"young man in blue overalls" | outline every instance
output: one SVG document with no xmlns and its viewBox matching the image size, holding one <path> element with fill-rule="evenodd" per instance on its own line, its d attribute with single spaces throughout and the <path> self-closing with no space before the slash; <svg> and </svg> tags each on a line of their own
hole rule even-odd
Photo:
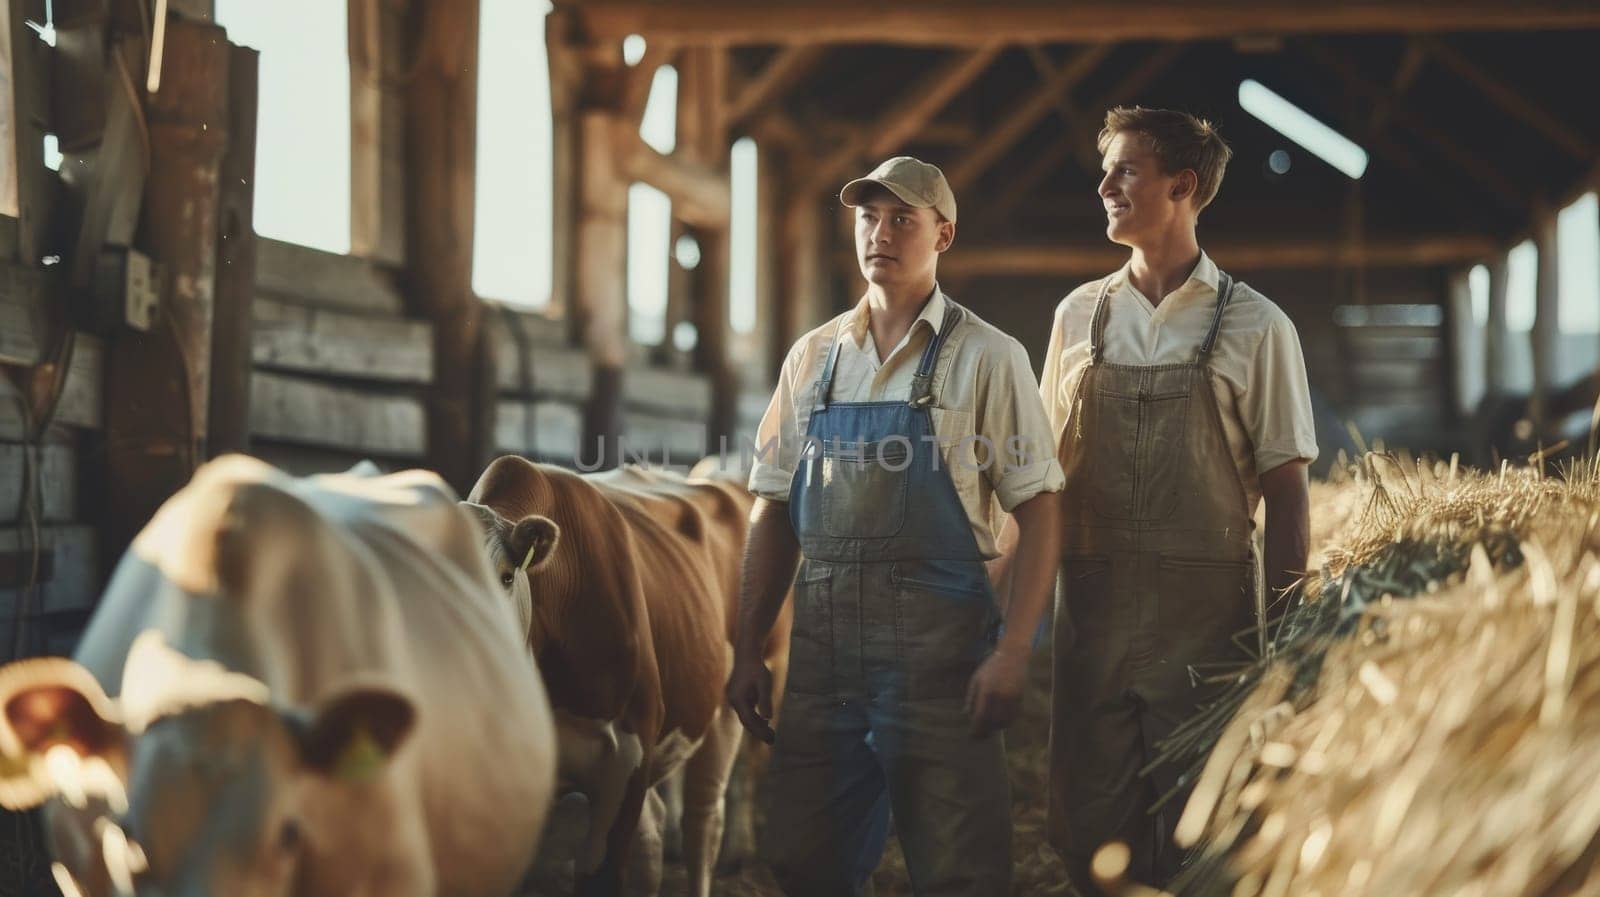
<svg viewBox="0 0 1600 897">
<path fill-rule="evenodd" d="M 949 300 L 936 286 L 937 259 L 954 241 L 957 204 L 939 168 L 900 156 L 845 186 L 839 198 L 856 212 L 855 244 L 867 290 L 855 308 L 801 338 L 789 353 L 761 428 L 751 486 L 757 496 L 744 568 L 740 624 L 728 699 L 750 732 L 769 741 L 771 679 L 760 650 L 799 568 L 788 680 L 771 769 L 766 853 L 778 882 L 791 897 L 841 897 L 871 893 L 868 878 L 881 856 L 891 811 L 916 894 L 1000 897 L 1010 892 L 1010 800 L 1001 735 L 1018 712 L 1032 639 L 1053 582 L 1061 471 L 1026 353 L 1019 343 Z M 991 508 L 996 502 L 1016 519 L 1021 538 L 1007 595 L 995 595 L 983 563 L 996 555 Z"/>
</svg>

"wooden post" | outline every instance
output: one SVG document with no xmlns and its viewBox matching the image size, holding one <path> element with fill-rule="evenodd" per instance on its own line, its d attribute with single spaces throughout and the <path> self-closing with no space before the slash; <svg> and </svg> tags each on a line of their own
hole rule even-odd
<svg viewBox="0 0 1600 897">
<path fill-rule="evenodd" d="M 1557 216 L 1555 210 L 1541 203 L 1536 212 L 1534 238 L 1537 252 L 1536 313 L 1532 334 L 1534 385 L 1531 406 L 1534 423 L 1541 428 L 1546 422 L 1543 413 L 1545 401 L 1556 386 L 1561 375 L 1558 365 L 1558 355 L 1560 347 L 1559 310 L 1559 262 L 1557 242 Z"/>
<path fill-rule="evenodd" d="M 13 111 L 11 138 L 14 142 L 16 173 L 16 212 L 18 219 L 18 258 L 30 265 L 38 265 L 42 256 L 48 252 L 53 223 L 55 177 L 43 167 L 43 136 L 49 129 L 50 106 L 47 89 L 50 69 L 49 48 L 26 23 L 45 21 L 44 0 L 7 0 Z"/>
<path fill-rule="evenodd" d="M 627 355 L 626 330 L 626 251 L 627 183 L 616 169 L 615 148 L 612 144 L 616 115 L 610 111 L 585 111 L 579 119 L 580 137 L 578 208 L 575 239 L 574 318 L 593 365 L 593 387 L 585 421 L 585 434 L 578 461 L 588 465 L 615 466 L 618 460 L 622 380 Z"/>
<path fill-rule="evenodd" d="M 220 162 L 228 141 L 230 45 L 222 28 L 173 16 L 167 22 L 160 91 L 147 97 L 151 149 L 139 245 L 167 269 L 159 322 L 147 333 L 121 329 L 110 342 L 105 385 L 107 464 L 108 544 L 102 556 L 115 559 L 162 502 L 184 484 L 206 454 L 217 252 Z"/>
<path fill-rule="evenodd" d="M 737 408 L 737 383 L 731 364 L 729 310 L 730 238 L 727 216 L 719 222 L 707 221 L 691 230 L 700 244 L 701 262 L 695 273 L 694 320 L 698 335 L 695 355 L 696 367 L 710 379 L 712 388 L 712 418 L 707 422 L 708 448 L 718 445 L 721 438 L 735 435 Z M 727 55 L 724 49 L 702 47 L 683 52 L 680 73 L 679 131 L 686 139 L 677 151 L 714 172 L 725 189 L 728 182 L 730 146 L 727 137 L 724 108 L 727 91 Z"/>
<path fill-rule="evenodd" d="M 478 3 L 474 0 L 416 0 L 412 6 L 412 20 L 417 42 L 415 70 L 407 90 L 406 147 L 407 178 L 406 191 L 408 251 L 405 284 L 411 309 L 432 321 L 434 332 L 434 375 L 428 410 L 428 456 L 431 465 L 458 490 L 466 492 L 486 464 L 492 441 L 495 406 L 492 342 L 486 338 L 483 306 L 471 290 L 477 95 Z"/>
<path fill-rule="evenodd" d="M 1490 278 L 1488 311 L 1485 335 L 1485 350 L 1484 359 L 1486 392 L 1490 395 L 1504 394 L 1507 378 L 1507 344 L 1509 337 L 1507 322 L 1507 298 L 1509 266 L 1506 254 L 1501 251 L 1487 266 Z"/>
<path fill-rule="evenodd" d="M 581 136 L 578 121 L 578 104 L 582 72 L 577 52 L 570 43 L 571 14 L 557 9 L 546 17 L 546 39 L 552 114 L 552 283 L 548 313 L 559 317 L 577 306 L 574 295 L 576 262 L 575 237 L 579 206 Z M 577 314 L 569 316 L 575 327 L 567 336 L 575 345 L 583 341 L 576 327 Z"/>
<path fill-rule="evenodd" d="M 404 103 L 398 70 L 404 57 L 404 9 L 391 0 L 348 0 L 348 41 L 350 72 L 351 128 L 351 254 L 393 265 L 403 264 L 405 248 L 404 171 L 405 140 L 403 134 Z"/>
<path fill-rule="evenodd" d="M 780 333 L 773 371 L 781 363 L 787 347 L 809 330 L 821 324 L 832 304 L 827 297 L 830 281 L 827 260 L 832 257 L 823 250 L 829 233 L 828 214 L 814 195 L 790 190 L 787 195 L 781 221 L 781 242 L 784 248 L 779 261 L 784 317 L 780 324 Z M 791 185 L 805 182 L 803 174 L 791 180 Z"/>
<path fill-rule="evenodd" d="M 214 327 L 212 349 L 213 364 L 209 416 L 209 450 L 212 455 L 249 450 L 249 420 L 252 368 L 252 324 L 255 295 L 255 233 L 252 225 L 257 126 L 259 52 L 246 47 L 230 47 L 228 148 L 222 159 L 219 183 L 219 224 Z"/>
</svg>

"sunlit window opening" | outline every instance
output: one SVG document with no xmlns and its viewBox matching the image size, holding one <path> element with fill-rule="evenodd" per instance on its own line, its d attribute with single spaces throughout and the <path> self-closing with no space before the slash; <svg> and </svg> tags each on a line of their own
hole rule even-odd
<svg viewBox="0 0 1600 897">
<path fill-rule="evenodd" d="M 215 21 L 226 29 L 231 41 L 260 51 L 257 138 L 254 195 L 254 230 L 262 236 L 345 254 L 351 245 L 351 122 L 346 3 L 327 0 L 215 0 Z"/>
<path fill-rule="evenodd" d="M 630 34 L 623 40 L 622 49 L 625 64 L 631 67 L 636 66 L 643 58 L 647 49 L 646 39 L 640 34 Z"/>
<path fill-rule="evenodd" d="M 1600 333 L 1600 202 L 1594 192 L 1586 194 L 1563 210 L 1558 217 L 1557 236 L 1558 286 L 1559 296 L 1558 320 L 1561 332 L 1587 334 Z"/>
<path fill-rule="evenodd" d="M 1468 273 L 1468 283 L 1473 323 L 1479 327 L 1484 327 L 1488 325 L 1490 292 L 1490 274 L 1486 266 L 1481 264 L 1473 267 Z"/>
<path fill-rule="evenodd" d="M 1246 79 L 1239 85 L 1239 103 L 1249 113 L 1351 178 L 1358 179 L 1365 173 L 1369 158 L 1363 148 L 1270 89 L 1252 79 Z"/>
<path fill-rule="evenodd" d="M 641 182 L 630 185 L 628 196 L 627 245 L 627 284 L 630 337 L 640 344 L 653 346 L 661 343 L 665 337 L 670 253 L 671 207 L 669 196 Z"/>
<path fill-rule="evenodd" d="M 549 303 L 553 289 L 552 146 L 552 115 L 544 20 L 551 7 L 547 0 L 480 0 L 480 31 L 474 231 L 473 288 L 477 295 L 524 307 L 540 307 Z"/>
<path fill-rule="evenodd" d="M 731 153 L 730 281 L 729 286 L 730 312 L 730 325 L 736 333 L 751 333 L 756 327 L 757 304 L 758 150 L 756 142 L 752 138 L 744 137 L 734 143 Z"/>
<path fill-rule="evenodd" d="M 654 75 L 641 122 L 640 135 L 645 142 L 660 153 L 669 154 L 675 149 L 678 78 L 676 69 L 671 66 L 660 66 Z"/>
<path fill-rule="evenodd" d="M 1537 314 L 1537 284 L 1538 256 L 1536 247 L 1530 239 L 1513 248 L 1508 255 L 1508 268 L 1506 326 L 1509 331 L 1521 333 L 1531 332 Z"/>
</svg>

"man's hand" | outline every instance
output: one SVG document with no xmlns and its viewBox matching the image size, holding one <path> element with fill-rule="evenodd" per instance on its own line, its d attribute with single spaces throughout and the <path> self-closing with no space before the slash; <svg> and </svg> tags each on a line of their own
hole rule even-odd
<svg viewBox="0 0 1600 897">
<path fill-rule="evenodd" d="M 755 737 L 769 744 L 774 743 L 775 733 L 770 723 L 773 714 L 772 699 L 773 677 L 770 670 L 760 658 L 737 655 L 725 692 L 726 698 L 746 730 Z"/>
<path fill-rule="evenodd" d="M 983 738 L 995 731 L 1008 727 L 1018 716 L 1027 679 L 1028 656 L 1026 651 L 996 649 L 980 666 L 971 679 L 967 693 L 966 708 L 972 719 L 972 732 L 975 738 Z"/>
</svg>

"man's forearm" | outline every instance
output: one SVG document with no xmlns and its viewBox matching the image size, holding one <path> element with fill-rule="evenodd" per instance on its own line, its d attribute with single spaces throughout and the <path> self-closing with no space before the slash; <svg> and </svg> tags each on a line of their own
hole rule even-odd
<svg viewBox="0 0 1600 897">
<path fill-rule="evenodd" d="M 1032 640 L 1053 589 L 1060 538 L 1060 496 L 1056 493 L 1041 493 L 1018 506 L 1013 512 L 1016 535 L 1016 549 L 1009 566 L 1009 595 L 1002 598 L 1001 603 L 1005 616 L 1005 632 L 999 650 L 1026 653 L 1031 651 Z"/>
<path fill-rule="evenodd" d="M 787 597 L 800 556 L 799 545 L 789 521 L 787 505 L 759 498 L 752 512 L 742 569 L 736 650 L 740 653 L 758 657 Z"/>
<path fill-rule="evenodd" d="M 1269 601 L 1274 600 L 1292 586 L 1306 571 L 1309 547 L 1309 496 L 1305 462 L 1294 460 L 1262 476 L 1262 484 L 1265 507 L 1265 577 Z"/>
</svg>

